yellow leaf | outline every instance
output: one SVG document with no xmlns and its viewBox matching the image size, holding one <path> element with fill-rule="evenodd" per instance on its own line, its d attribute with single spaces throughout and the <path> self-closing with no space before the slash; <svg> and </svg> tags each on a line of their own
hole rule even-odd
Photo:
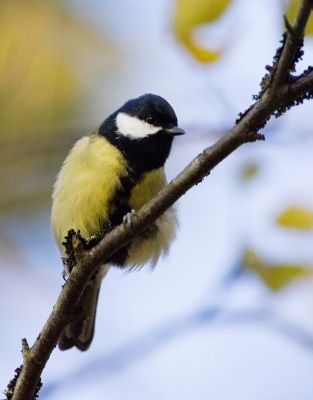
<svg viewBox="0 0 313 400">
<path fill-rule="evenodd" d="M 250 249 L 245 249 L 242 259 L 242 267 L 246 269 L 250 270 L 257 274 L 262 281 L 272 290 L 276 291 L 286 286 L 296 280 L 300 278 L 307 278 L 311 276 L 313 272 L 311 267 L 307 265 L 296 264 L 290 263 L 283 263 L 273 264 L 263 260 L 256 252 Z"/>
<path fill-rule="evenodd" d="M 313 210 L 302 207 L 295 206 L 291 206 L 283 210 L 277 217 L 276 221 L 278 225 L 288 228 L 304 230 L 308 230 L 313 228 Z"/>
<path fill-rule="evenodd" d="M 232 0 L 176 0 L 176 5 L 173 20 L 173 29 L 177 38 L 198 61 L 207 63 L 212 62 L 218 59 L 222 53 L 221 50 L 213 50 L 204 48 L 194 42 L 193 33 L 196 28 L 201 25 L 210 23 L 219 18 L 229 5 Z"/>
<path fill-rule="evenodd" d="M 292 22 L 295 18 L 301 3 L 300 0 L 289 0 L 285 12 L 286 18 L 287 16 L 288 21 Z M 308 23 L 305 30 L 305 34 L 311 36 L 313 36 L 313 17 L 311 12 L 311 16 L 309 18 Z"/>
<path fill-rule="evenodd" d="M 220 57 L 222 53 L 221 51 L 217 51 L 211 50 L 197 46 L 191 42 L 185 42 L 184 44 L 191 54 L 199 61 L 205 63 L 210 63 L 215 61 Z"/>
</svg>

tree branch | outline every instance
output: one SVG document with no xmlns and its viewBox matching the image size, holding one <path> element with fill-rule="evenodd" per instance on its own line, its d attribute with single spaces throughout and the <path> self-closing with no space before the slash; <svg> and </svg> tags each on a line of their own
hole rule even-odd
<svg viewBox="0 0 313 400">
<path fill-rule="evenodd" d="M 312 1 L 302 1 L 293 26 L 290 25 L 285 16 L 284 15 L 286 30 L 285 39 L 276 69 L 275 73 L 273 74 L 272 91 L 276 90 L 278 86 L 285 82 L 290 73 L 294 71 L 295 63 L 302 57 L 303 53 L 301 49 L 303 44 L 303 39 L 305 27 L 311 12 Z"/>
<path fill-rule="evenodd" d="M 163 214 L 162 213 L 177 201 L 183 194 L 209 174 L 214 167 L 240 146 L 248 142 L 265 139 L 258 132 L 266 123 L 273 114 L 278 116 L 292 106 L 312 96 L 313 90 L 313 74 L 310 68 L 307 72 L 296 78 L 290 75 L 299 57 L 303 40 L 303 34 L 310 12 L 312 4 L 311 0 L 302 0 L 295 22 L 284 35 L 283 44 L 276 54 L 272 67 L 268 67 L 269 72 L 262 81 L 261 93 L 256 97 L 257 101 L 244 113 L 240 117 L 234 127 L 211 147 L 207 148 L 190 163 L 187 167 L 152 200 L 141 209 L 135 215 L 130 226 L 120 225 L 110 232 L 94 247 L 88 251 L 78 251 L 75 255 L 76 264 L 61 292 L 49 317 L 37 339 L 32 347 L 23 352 L 24 360 L 23 367 L 19 375 L 14 389 L 13 396 L 7 397 L 16 400 L 33 400 L 41 374 L 54 348 L 63 329 L 72 317 L 77 301 L 92 276 L 101 263 L 110 258 L 116 251 L 125 246 L 148 225 Z"/>
</svg>

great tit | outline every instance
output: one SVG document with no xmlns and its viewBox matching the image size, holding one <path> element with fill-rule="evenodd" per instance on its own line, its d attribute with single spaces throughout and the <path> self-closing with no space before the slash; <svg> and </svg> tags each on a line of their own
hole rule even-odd
<svg viewBox="0 0 313 400">
<path fill-rule="evenodd" d="M 123 218 L 134 210 L 138 210 L 158 193 L 167 183 L 164 169 L 164 165 L 169 155 L 174 136 L 184 134 L 183 130 L 178 127 L 176 115 L 171 105 L 162 97 L 152 94 L 146 94 L 128 101 L 104 121 L 90 136 L 86 136 L 77 141 L 65 160 L 56 180 L 52 197 L 53 202 L 51 217 L 52 227 L 56 241 L 63 255 L 64 251 L 62 243 L 70 230 L 79 231 L 83 238 L 87 239 L 98 234 L 108 225 L 113 227 L 123 222 Z M 101 281 L 112 265 L 125 268 L 140 267 L 147 263 L 156 264 L 161 255 L 167 253 L 176 231 L 177 221 L 175 210 L 172 208 L 168 210 L 131 243 L 113 255 L 109 262 L 101 267 L 78 300 L 77 307 L 81 312 L 78 318 L 65 327 L 58 344 L 60 349 L 65 350 L 75 346 L 81 350 L 87 350 L 93 338 L 97 303 Z"/>
</svg>

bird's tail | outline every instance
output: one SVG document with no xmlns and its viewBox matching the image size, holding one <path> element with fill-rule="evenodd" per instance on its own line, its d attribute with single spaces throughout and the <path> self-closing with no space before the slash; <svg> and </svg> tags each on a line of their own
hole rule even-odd
<svg viewBox="0 0 313 400">
<path fill-rule="evenodd" d="M 75 346 L 82 351 L 84 351 L 88 349 L 92 341 L 94 335 L 96 314 L 98 298 L 102 279 L 104 274 L 100 272 L 95 278 L 85 289 L 77 304 L 77 310 L 79 310 L 80 316 L 65 327 L 58 341 L 58 345 L 61 350 L 66 350 Z"/>
</svg>

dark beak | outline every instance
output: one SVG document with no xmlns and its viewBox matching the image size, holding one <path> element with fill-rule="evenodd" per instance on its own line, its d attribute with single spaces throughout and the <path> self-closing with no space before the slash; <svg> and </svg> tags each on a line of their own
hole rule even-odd
<svg viewBox="0 0 313 400">
<path fill-rule="evenodd" d="M 178 127 L 174 127 L 172 128 L 166 129 L 166 131 L 169 135 L 174 136 L 182 135 L 185 134 L 185 131 L 182 129 Z"/>
</svg>

